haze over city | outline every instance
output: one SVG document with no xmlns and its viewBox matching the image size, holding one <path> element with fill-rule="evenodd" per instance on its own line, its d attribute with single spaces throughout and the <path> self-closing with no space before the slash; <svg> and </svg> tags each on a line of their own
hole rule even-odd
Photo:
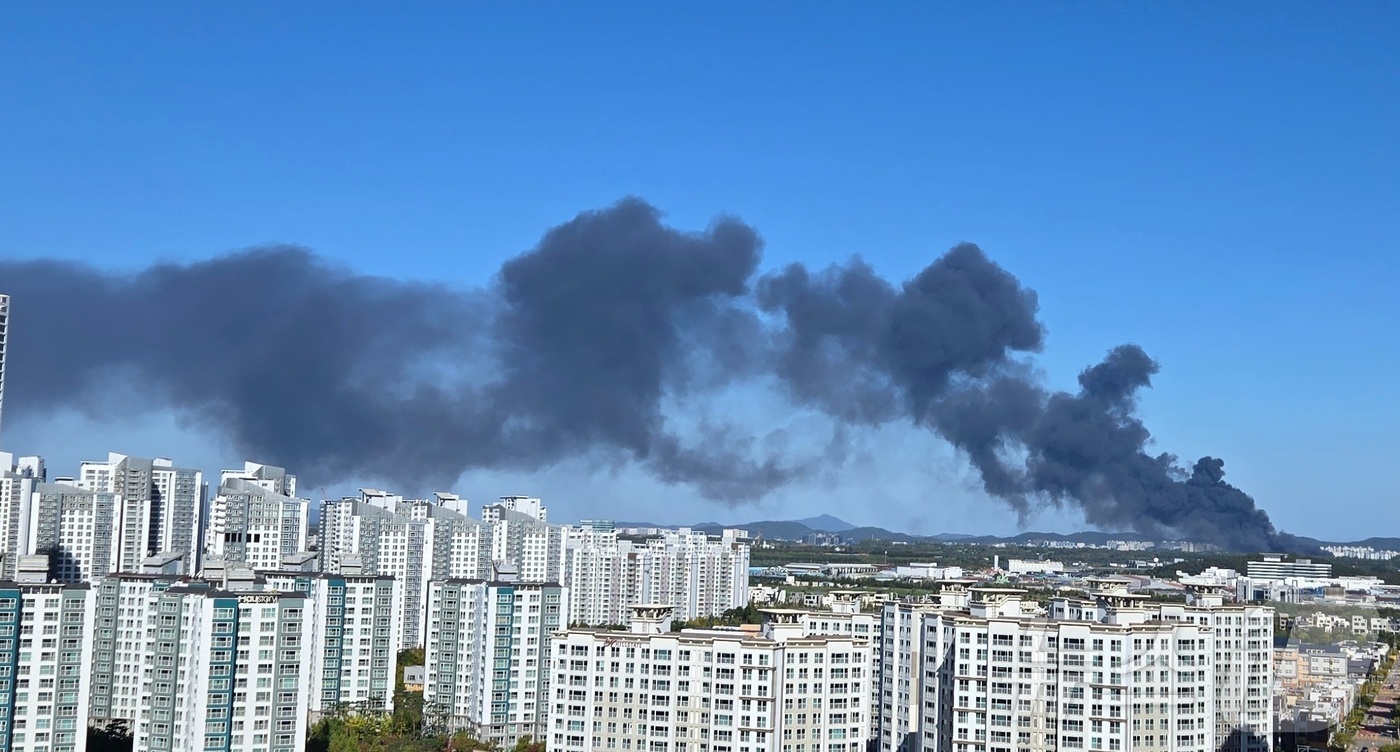
<svg viewBox="0 0 1400 752">
<path fill-rule="evenodd" d="M 1396 79 L 1382 75 L 1396 17 L 1368 24 L 1296 5 L 1205 17 L 1178 6 L 1086 14 L 1042 6 L 1010 19 L 992 10 L 943 6 L 802 18 L 773 6 L 729 18 L 722 11 L 451 8 L 450 19 L 408 12 L 326 18 L 310 5 L 285 10 L 188 7 L 119 15 L 96 6 L 12 11 L 0 144 L 8 178 L 0 187 L 0 292 L 15 296 L 2 448 L 43 455 L 59 471 L 115 450 L 214 469 L 250 459 L 280 464 L 336 494 L 363 482 L 438 487 L 476 500 L 522 492 L 547 499 L 557 519 L 599 516 L 667 523 L 792 518 L 823 514 L 914 533 L 1085 529 L 1080 504 L 1044 507 L 1044 494 L 1071 481 L 999 477 L 1045 444 L 1055 391 L 1071 399 L 1108 385 L 1103 415 L 1138 415 L 1153 439 L 1130 438 L 1095 470 L 1170 452 L 1185 471 L 1202 456 L 1224 458 L 1225 481 L 1250 494 L 1278 529 L 1325 539 L 1363 538 L 1398 499 L 1383 470 L 1397 450 L 1389 374 L 1397 363 L 1383 324 L 1397 313 Z M 963 284 L 1003 303 L 912 320 L 942 351 L 907 368 L 886 340 L 921 278 L 943 293 Z M 996 424 L 1011 453 L 976 454 L 985 433 L 927 406 L 971 384 L 1013 383 L 1036 393 Z M 627 327 L 602 355 L 583 338 L 556 349 L 558 332 L 580 337 L 616 321 L 608 301 L 631 301 L 637 321 L 677 325 Z M 452 386 L 425 410 L 401 392 L 367 408 L 365 384 Z M 288 425 L 255 416 L 262 386 L 304 412 Z M 501 431 L 522 414 L 538 420 L 538 436 Z M 1076 379 L 1107 357 L 1113 378 Z M 1127 516 L 1099 513 L 1100 527 L 1128 530 Z M 484 405 L 515 411 L 486 419 Z"/>
</svg>

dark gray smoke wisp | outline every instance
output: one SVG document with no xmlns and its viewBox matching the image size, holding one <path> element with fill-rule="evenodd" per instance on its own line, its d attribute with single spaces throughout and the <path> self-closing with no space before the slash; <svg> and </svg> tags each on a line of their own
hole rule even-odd
<svg viewBox="0 0 1400 752">
<path fill-rule="evenodd" d="M 1261 550 L 1286 543 L 1248 496 L 1224 482 L 1221 461 L 1204 458 L 1188 473 L 1169 455 L 1149 455 L 1150 434 L 1135 415 L 1135 399 L 1158 366 L 1134 345 L 1121 347 L 1081 375 L 1079 393 L 1049 393 L 1039 386 L 1024 358 L 1044 345 L 1035 294 L 972 245 L 958 245 L 901 286 L 889 283 L 860 261 L 815 272 L 798 264 L 761 276 L 758 233 L 735 219 L 721 219 L 700 233 L 666 227 L 655 208 L 633 198 L 550 229 L 534 249 L 508 262 L 485 290 L 469 290 L 356 275 L 295 247 L 260 248 L 189 265 L 162 264 L 128 276 L 57 261 L 0 261 L 0 286 L 14 297 L 8 408 L 20 422 L 74 406 L 111 418 L 131 411 L 103 397 L 115 380 L 128 379 L 152 402 L 219 430 L 247 455 L 293 468 L 311 481 L 374 477 L 413 487 L 449 484 L 469 468 L 538 469 L 573 457 L 640 467 L 666 483 L 690 485 L 709 498 L 727 502 L 750 501 L 839 460 L 848 429 L 903 421 L 938 433 L 969 457 L 987 490 L 1023 515 L 1043 503 L 1076 505 L 1090 523 Z M 744 420 L 681 430 L 666 412 L 669 397 L 701 402 L 732 385 L 775 384 L 794 407 L 830 416 L 835 429 L 828 447 L 812 455 L 756 439 Z"/>
</svg>

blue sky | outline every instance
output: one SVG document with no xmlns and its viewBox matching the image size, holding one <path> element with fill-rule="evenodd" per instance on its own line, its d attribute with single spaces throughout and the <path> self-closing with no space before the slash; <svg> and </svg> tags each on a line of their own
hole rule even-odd
<svg viewBox="0 0 1400 752">
<path fill-rule="evenodd" d="M 550 226 L 629 194 L 645 197 L 680 227 L 700 229 L 719 213 L 736 214 L 764 234 L 768 267 L 796 260 L 819 266 L 861 254 L 888 278 L 905 279 L 956 242 L 973 241 L 1039 293 L 1049 341 L 1039 363 L 1051 385 L 1070 387 L 1076 373 L 1118 342 L 1141 343 L 1164 367 L 1142 409 L 1162 451 L 1225 457 L 1230 480 L 1251 492 L 1285 530 L 1320 537 L 1365 537 L 1396 516 L 1397 338 L 1400 224 L 1400 6 L 1382 3 L 1024 3 L 484 4 L 301 4 L 258 3 L 28 4 L 5 9 L 0 37 L 0 256 L 72 258 L 122 270 L 277 241 L 304 244 L 361 272 L 478 286 Z M 471 474 L 459 486 L 473 500 L 514 492 L 544 495 L 558 516 L 739 520 L 825 513 L 913 531 L 1013 532 L 1012 515 L 989 514 L 966 469 L 933 440 L 869 436 L 872 459 L 849 468 L 835 487 L 789 489 L 756 508 L 717 508 L 642 478 L 563 467 L 535 476 Z M 93 424 L 77 415 L 5 427 L 7 449 L 47 454 L 56 472 L 111 449 L 215 466 L 242 461 L 197 427 L 154 413 L 121 425 Z M 1049 510 L 1032 527 L 1080 528 L 1073 513 Z"/>
</svg>

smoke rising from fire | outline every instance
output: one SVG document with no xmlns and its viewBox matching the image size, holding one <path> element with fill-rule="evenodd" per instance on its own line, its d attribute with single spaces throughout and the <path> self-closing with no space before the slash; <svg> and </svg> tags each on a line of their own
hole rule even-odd
<svg viewBox="0 0 1400 752">
<path fill-rule="evenodd" d="M 370 478 L 445 486 L 471 468 L 534 470 L 576 457 L 638 468 L 726 504 L 751 501 L 840 461 L 849 431 L 902 422 L 944 437 L 970 460 L 987 491 L 1023 516 L 1041 504 L 1074 505 L 1093 525 L 1204 540 L 1237 549 L 1293 548 L 1248 495 L 1223 481 L 1223 462 L 1207 456 L 1186 471 L 1172 455 L 1148 453 L 1151 436 L 1135 412 L 1136 396 L 1159 367 L 1138 346 L 1122 345 L 1082 373 L 1078 393 L 1050 392 L 1033 378 L 1027 359 L 1045 344 L 1036 295 L 970 243 L 956 246 L 902 285 L 885 280 L 859 260 L 818 271 L 797 265 L 761 274 L 761 240 L 753 227 L 722 217 L 701 233 L 676 230 L 644 201 L 630 199 L 587 213 L 548 231 L 535 248 L 505 263 L 489 287 L 471 290 L 355 274 L 296 246 L 258 248 L 187 265 L 163 264 L 123 275 L 56 260 L 0 261 L 0 283 L 13 297 L 9 390 L 11 417 L 20 422 L 76 405 L 102 419 L 130 411 L 101 397 L 114 382 L 134 386 L 143 398 L 222 432 L 246 455 L 291 467 L 309 479 Z M 780 431 L 760 436 L 742 419 L 681 429 L 666 407 L 668 396 L 684 395 L 691 403 L 735 385 L 775 389 L 794 409 L 829 417 L 833 434 L 819 451 L 783 442 Z"/>
</svg>

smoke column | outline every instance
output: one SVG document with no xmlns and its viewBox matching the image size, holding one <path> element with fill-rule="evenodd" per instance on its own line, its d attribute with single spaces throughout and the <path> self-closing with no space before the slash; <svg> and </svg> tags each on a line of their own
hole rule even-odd
<svg viewBox="0 0 1400 752">
<path fill-rule="evenodd" d="M 1035 294 L 972 245 L 958 245 L 901 286 L 882 279 L 860 261 L 816 271 L 797 265 L 760 275 L 761 240 L 752 227 L 723 217 L 703 232 L 685 232 L 663 225 L 658 210 L 635 198 L 551 228 L 533 249 L 505 263 L 490 287 L 475 290 L 357 275 L 296 247 L 259 248 L 188 265 L 160 264 L 133 274 L 114 274 L 63 261 L 0 261 L 0 278 L 24 324 L 9 334 L 11 420 L 36 420 L 57 409 L 79 407 L 102 419 L 130 410 L 103 397 L 115 384 L 221 432 L 247 455 L 294 468 L 309 479 L 377 478 L 399 483 L 448 485 L 469 468 L 538 469 L 573 457 L 640 467 L 663 481 L 692 487 L 708 498 L 728 503 L 754 500 L 839 458 L 849 430 L 902 422 L 939 434 L 969 458 L 987 491 L 1023 516 L 1038 504 L 1074 505 L 1095 525 L 1186 536 L 1238 549 L 1294 548 L 1249 496 L 1223 481 L 1223 462 L 1206 457 L 1187 472 L 1171 455 L 1147 453 L 1150 434 L 1135 414 L 1135 398 L 1158 366 L 1138 347 L 1124 344 L 1081 375 L 1077 394 L 1047 392 L 1032 377 L 1025 359 L 1045 342 Z M 824 414 L 835 425 L 830 446 L 814 454 L 755 437 L 752 425 L 704 422 L 699 430 L 677 430 L 662 407 L 669 395 L 703 398 L 735 384 L 774 384 L 795 409 Z"/>
</svg>

